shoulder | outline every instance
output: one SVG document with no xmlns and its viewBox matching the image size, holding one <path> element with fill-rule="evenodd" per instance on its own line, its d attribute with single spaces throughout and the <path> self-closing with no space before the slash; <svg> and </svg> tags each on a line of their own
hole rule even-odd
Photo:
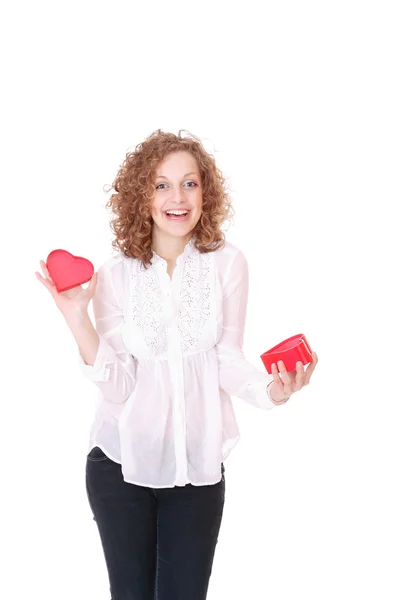
<svg viewBox="0 0 400 600">
<path fill-rule="evenodd" d="M 101 265 L 98 270 L 98 283 L 105 288 L 111 287 L 118 295 L 122 294 L 123 295 L 126 288 L 126 284 L 128 276 L 128 269 L 131 264 L 133 259 L 130 259 L 119 253 L 108 257 Z"/>
<path fill-rule="evenodd" d="M 231 242 L 226 241 L 223 247 L 215 252 L 215 260 L 218 277 L 224 293 L 227 294 L 246 282 L 248 277 L 248 267 L 247 260 L 242 250 Z"/>
<path fill-rule="evenodd" d="M 128 259 L 119 253 L 108 257 L 100 266 L 99 270 L 112 272 L 113 271 L 118 271 L 124 264 Z"/>
<path fill-rule="evenodd" d="M 221 268 L 225 270 L 234 264 L 239 265 L 246 265 L 247 261 L 245 256 L 243 252 L 239 247 L 228 241 L 225 241 L 224 246 L 221 248 L 215 251 L 215 257 L 217 265 Z"/>
<path fill-rule="evenodd" d="M 109 274 L 113 277 L 120 275 L 126 272 L 127 269 L 132 266 L 132 264 L 139 262 L 137 259 L 128 258 L 121 253 L 117 253 L 108 257 L 101 265 L 97 271 L 101 272 Z"/>
</svg>

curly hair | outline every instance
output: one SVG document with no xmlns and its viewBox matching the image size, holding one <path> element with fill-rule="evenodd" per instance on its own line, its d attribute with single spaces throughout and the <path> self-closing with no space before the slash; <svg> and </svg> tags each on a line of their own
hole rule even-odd
<svg viewBox="0 0 400 600">
<path fill-rule="evenodd" d="M 225 236 L 221 228 L 224 222 L 235 216 L 226 181 L 221 171 L 217 167 L 214 157 L 205 150 L 199 138 L 181 129 L 177 135 L 158 129 L 136 146 L 133 152 L 128 152 L 112 184 L 108 191 L 115 190 L 106 205 L 113 212 L 113 218 L 109 225 L 115 236 L 111 246 L 126 257 L 139 259 L 146 268 L 151 264 L 152 254 L 152 228 L 151 203 L 155 190 L 156 169 L 168 154 L 179 151 L 187 151 L 196 159 L 200 173 L 203 196 L 202 214 L 193 232 L 194 245 L 202 254 L 221 248 L 225 242 Z"/>
</svg>

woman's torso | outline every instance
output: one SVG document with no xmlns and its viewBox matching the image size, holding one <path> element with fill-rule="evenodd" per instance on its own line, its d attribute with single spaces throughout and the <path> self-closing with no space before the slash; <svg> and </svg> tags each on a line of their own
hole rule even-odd
<svg viewBox="0 0 400 600">
<path fill-rule="evenodd" d="M 189 483 L 200 485 L 216 483 L 221 478 L 221 464 L 238 440 L 239 433 L 230 398 L 219 386 L 218 363 L 215 347 L 222 329 L 223 278 L 237 250 L 233 245 L 227 242 L 222 250 L 201 254 L 190 241 L 178 258 L 170 277 L 167 262 L 154 253 L 152 265 L 147 269 L 137 260 L 118 256 L 108 262 L 116 295 L 123 308 L 124 318 L 121 333 L 125 347 L 136 359 L 136 369 L 134 389 L 125 403 L 116 404 L 100 399 L 91 434 L 90 448 L 97 444 L 114 460 L 121 463 L 125 481 L 155 487 L 169 487 Z"/>
</svg>

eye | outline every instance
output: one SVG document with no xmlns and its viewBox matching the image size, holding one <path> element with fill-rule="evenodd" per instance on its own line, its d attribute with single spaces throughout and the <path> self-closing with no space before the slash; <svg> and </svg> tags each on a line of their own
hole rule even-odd
<svg viewBox="0 0 400 600">
<path fill-rule="evenodd" d="M 190 181 L 186 183 L 190 184 L 194 184 L 193 185 L 189 187 L 196 187 L 197 185 L 194 181 Z"/>
<path fill-rule="evenodd" d="M 160 189 L 160 186 L 163 186 L 167 184 L 160 184 L 156 186 L 156 189 Z"/>
</svg>

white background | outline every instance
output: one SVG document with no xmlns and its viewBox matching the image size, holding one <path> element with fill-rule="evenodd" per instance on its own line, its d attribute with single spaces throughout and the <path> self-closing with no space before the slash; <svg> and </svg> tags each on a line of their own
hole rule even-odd
<svg viewBox="0 0 400 600">
<path fill-rule="evenodd" d="M 304 332 L 320 360 L 310 385 L 284 405 L 265 412 L 233 399 L 243 439 L 226 462 L 226 506 L 209 589 L 209 600 L 252 598 L 282 600 L 313 599 L 399 598 L 399 424 L 398 223 L 394 215 L 399 201 L 399 25 L 393 1 L 223 2 L 38 2 L 10 2 L 2 11 L 2 180 L 2 454 L 2 597 L 19 598 L 109 600 L 108 584 L 98 532 L 87 503 L 84 480 L 86 449 L 97 389 L 78 370 L 75 342 L 51 298 L 33 274 L 52 249 L 63 248 L 92 260 L 96 268 L 112 253 L 104 184 L 111 184 L 125 153 L 157 128 L 176 133 L 184 128 L 201 137 L 229 180 L 237 216 L 226 237 L 245 251 L 251 272 L 245 348 L 248 359 L 263 370 L 260 354 L 289 335 Z"/>
</svg>

